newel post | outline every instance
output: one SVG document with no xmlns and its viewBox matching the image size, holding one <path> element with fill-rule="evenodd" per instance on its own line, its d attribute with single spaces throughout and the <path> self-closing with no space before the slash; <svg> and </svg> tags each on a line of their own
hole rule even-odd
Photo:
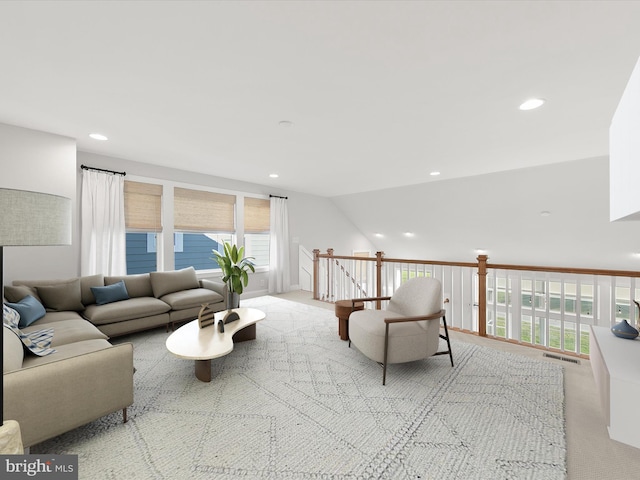
<svg viewBox="0 0 640 480">
<path fill-rule="evenodd" d="M 313 252 L 313 300 L 320 300 L 319 293 L 319 259 L 320 249 L 315 249 L 311 252 Z"/>
<path fill-rule="evenodd" d="M 327 301 L 333 302 L 335 300 L 334 295 L 335 286 L 334 283 L 333 269 L 334 259 L 332 258 L 334 254 L 334 248 L 328 248 L 327 251 L 328 258 L 327 259 Z"/>
<path fill-rule="evenodd" d="M 486 281 L 487 271 L 487 263 L 488 255 L 478 255 L 477 259 L 478 261 L 478 280 L 479 278 L 478 287 L 479 291 L 478 292 L 478 330 L 479 336 L 487 337 L 486 328 L 486 323 L 487 301 L 486 295 L 487 289 Z"/>
<path fill-rule="evenodd" d="M 381 297 L 382 295 L 382 257 L 384 256 L 384 252 L 378 251 L 376 254 L 376 296 Z M 376 309 L 381 309 L 381 302 L 379 299 L 376 303 Z"/>
</svg>

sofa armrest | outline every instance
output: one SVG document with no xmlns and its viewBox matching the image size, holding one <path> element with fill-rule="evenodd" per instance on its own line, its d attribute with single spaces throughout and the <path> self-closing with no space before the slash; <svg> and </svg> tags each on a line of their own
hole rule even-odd
<svg viewBox="0 0 640 480">
<path fill-rule="evenodd" d="M 126 408 L 133 403 L 133 344 L 126 343 L 49 363 L 25 368 L 4 374 L 4 418 L 18 421 L 22 434 L 22 440 L 25 448 L 61 434 L 97 419 L 103 416 Z"/>
<path fill-rule="evenodd" d="M 226 284 L 222 282 L 208 279 L 199 280 L 201 287 L 214 291 L 218 293 L 223 297 L 224 301 L 224 309 L 228 308 L 227 307 L 228 295 L 228 288 Z"/>
</svg>

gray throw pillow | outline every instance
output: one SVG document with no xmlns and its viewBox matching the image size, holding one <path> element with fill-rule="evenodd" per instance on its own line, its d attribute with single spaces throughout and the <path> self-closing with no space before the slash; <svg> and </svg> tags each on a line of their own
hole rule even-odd
<svg viewBox="0 0 640 480">
<path fill-rule="evenodd" d="M 189 289 L 199 288 L 199 284 L 197 278 L 195 270 L 192 266 L 181 270 L 162 272 L 150 272 L 151 284 L 153 289 L 153 293 L 156 298 L 159 298 L 166 294 Z"/>
<path fill-rule="evenodd" d="M 12 302 L 15 303 L 20 301 L 26 297 L 26 296 L 30 295 L 40 302 L 41 300 L 37 293 L 35 288 L 23 285 L 17 286 L 4 286 L 4 296 L 8 302 Z"/>
<path fill-rule="evenodd" d="M 50 310 L 57 311 L 81 311 L 85 308 L 81 301 L 81 296 L 80 279 L 78 278 L 69 282 L 37 287 L 37 291 L 45 307 Z"/>
</svg>

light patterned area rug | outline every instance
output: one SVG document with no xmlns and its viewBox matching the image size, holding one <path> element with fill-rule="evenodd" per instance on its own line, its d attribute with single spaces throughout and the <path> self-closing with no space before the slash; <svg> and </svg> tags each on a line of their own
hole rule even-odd
<svg viewBox="0 0 640 480">
<path fill-rule="evenodd" d="M 448 356 L 437 356 L 420 362 L 389 366 L 386 387 L 381 384 L 382 369 L 337 336 L 337 321 L 332 311 L 268 296 L 243 301 L 241 305 L 262 309 L 268 317 L 257 325 L 257 340 L 237 344 L 232 354 L 212 361 L 212 383 L 199 382 L 194 376 L 194 362 L 176 358 L 165 349 L 166 334 L 162 329 L 126 337 L 135 345 L 135 403 L 130 409 L 130 421 L 125 425 L 116 413 L 32 448 L 31 453 L 78 454 L 80 479 L 366 479 L 563 479 L 566 475 L 565 455 L 563 367 L 462 342 L 453 343 L 455 367 L 451 368 Z"/>
</svg>

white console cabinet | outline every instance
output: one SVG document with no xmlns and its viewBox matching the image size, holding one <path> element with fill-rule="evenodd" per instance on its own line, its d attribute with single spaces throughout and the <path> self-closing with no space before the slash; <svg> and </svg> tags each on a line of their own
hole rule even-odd
<svg viewBox="0 0 640 480">
<path fill-rule="evenodd" d="M 612 334 L 609 328 L 604 327 L 592 326 L 590 342 L 590 361 L 607 423 L 610 438 L 640 449 L 640 417 L 637 413 L 636 408 L 640 399 L 640 339 L 633 340 L 620 338 Z"/>
</svg>

